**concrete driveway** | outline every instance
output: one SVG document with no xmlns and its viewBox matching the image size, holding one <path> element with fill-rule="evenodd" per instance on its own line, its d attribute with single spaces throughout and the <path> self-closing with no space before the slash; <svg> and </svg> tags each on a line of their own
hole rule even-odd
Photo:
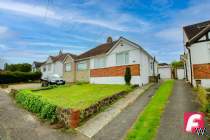
<svg viewBox="0 0 210 140">
<path fill-rule="evenodd" d="M 3 89 L 0 88 L 1 90 L 7 92 L 5 93 L 9 93 L 11 90 L 12 89 L 17 89 L 15 90 L 24 89 L 36 89 L 41 88 L 41 83 L 25 83 L 21 84 L 12 84 L 7 87 L 9 88 Z"/>
<path fill-rule="evenodd" d="M 184 112 L 199 112 L 199 108 L 200 106 L 197 100 L 196 99 L 196 93 L 193 91 L 191 86 L 183 81 L 179 80 L 178 79 L 175 83 L 172 96 L 169 98 L 169 102 L 166 107 L 165 111 L 161 119 L 161 124 L 157 135 L 156 140 L 206 140 L 207 138 L 203 136 L 198 136 L 195 134 L 191 134 L 184 132 L 184 127 L 183 120 Z M 210 128 L 209 130 L 207 125 L 207 128 L 210 132 Z"/>
</svg>

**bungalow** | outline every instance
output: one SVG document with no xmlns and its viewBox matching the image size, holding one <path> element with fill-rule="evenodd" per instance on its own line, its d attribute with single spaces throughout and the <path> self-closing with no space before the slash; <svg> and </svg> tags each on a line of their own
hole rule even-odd
<svg viewBox="0 0 210 140">
<path fill-rule="evenodd" d="M 70 54 L 72 61 L 69 63 L 66 62 L 67 59 L 62 60 L 66 68 L 67 64 L 71 64 L 67 67 L 71 67 L 70 71 L 66 71 L 65 77 L 70 77 L 69 73 L 71 72 L 75 74 L 71 74 L 72 78 L 71 82 L 78 81 L 87 81 L 91 83 L 100 84 L 123 84 L 125 83 L 124 79 L 124 75 L 126 67 L 130 67 L 132 76 L 131 80 L 131 84 L 136 84 L 141 85 L 145 84 L 149 82 L 149 76 L 157 76 L 158 72 L 157 68 L 158 64 L 156 60 L 147 52 L 143 48 L 137 44 L 125 38 L 121 37 L 117 40 L 113 41 L 109 36 L 106 42 L 78 56 L 72 57 Z M 49 57 L 50 60 L 47 61 L 46 64 L 51 63 L 53 58 Z M 63 71 L 60 65 L 59 67 L 60 71 Z M 60 73 L 61 76 L 64 73 Z"/>
<path fill-rule="evenodd" d="M 40 62 L 34 61 L 32 65 L 32 72 L 42 71 L 41 70 L 40 68 L 42 64 L 44 64 L 44 62 Z"/>
<path fill-rule="evenodd" d="M 73 70 L 74 62 L 77 56 L 73 54 L 69 53 L 62 53 L 61 50 L 57 56 L 49 56 L 47 60 L 42 64 L 40 68 L 42 73 L 42 77 L 46 77 L 53 74 L 56 74 L 62 77 L 68 82 L 74 82 L 75 80 L 74 78 L 75 72 L 74 68 Z"/>
<path fill-rule="evenodd" d="M 186 79 L 194 86 L 198 85 L 202 85 L 204 87 L 210 87 L 210 21 L 207 21 L 199 23 L 183 27 L 184 48 L 184 56 L 182 56 L 182 60 L 184 61 L 185 65 L 185 72 L 187 77 Z"/>
</svg>

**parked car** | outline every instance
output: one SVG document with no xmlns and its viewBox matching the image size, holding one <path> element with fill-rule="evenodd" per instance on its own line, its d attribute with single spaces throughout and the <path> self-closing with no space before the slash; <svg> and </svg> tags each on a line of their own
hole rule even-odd
<svg viewBox="0 0 210 140">
<path fill-rule="evenodd" d="M 41 79 L 42 82 L 42 86 L 55 85 L 64 85 L 65 84 L 65 80 L 63 79 L 61 78 L 63 77 L 58 76 L 60 75 L 54 74 L 52 75 L 51 75 Z"/>
</svg>

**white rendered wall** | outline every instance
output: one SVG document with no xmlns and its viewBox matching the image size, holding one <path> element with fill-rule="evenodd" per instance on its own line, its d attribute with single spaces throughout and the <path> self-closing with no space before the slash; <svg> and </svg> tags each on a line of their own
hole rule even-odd
<svg viewBox="0 0 210 140">
<path fill-rule="evenodd" d="M 172 75 L 171 77 L 171 68 L 169 67 L 159 67 L 158 72 L 159 70 L 160 78 L 163 79 L 171 79 Z"/>
<path fill-rule="evenodd" d="M 125 84 L 125 82 L 124 77 L 90 77 L 90 83 L 97 84 Z M 139 83 L 141 83 L 141 81 L 140 76 L 132 76 L 131 80 L 131 84 L 137 84 L 141 86 Z"/>
<path fill-rule="evenodd" d="M 203 64 L 210 63 L 210 41 L 206 41 L 208 42 L 204 42 L 196 43 L 191 46 L 190 47 L 191 52 L 192 64 Z"/>
<path fill-rule="evenodd" d="M 184 69 L 177 69 L 177 79 L 180 79 L 181 80 L 185 78 Z"/>
<path fill-rule="evenodd" d="M 191 52 L 192 65 L 195 64 L 203 64 L 210 63 L 210 41 L 206 42 L 204 42 L 196 43 L 192 45 L 189 47 Z M 190 58 L 188 50 L 185 47 L 185 52 L 187 55 L 187 60 L 186 64 L 188 80 L 190 81 L 191 79 L 191 75 L 190 62 Z M 210 86 L 210 79 L 197 79 L 200 80 L 201 80 L 201 86 L 206 87 L 210 87 L 209 84 Z M 196 86 L 196 82 L 195 81 L 196 79 L 193 78 L 193 83 L 192 81 L 193 86 Z M 193 68 L 192 70 L 192 75 L 193 73 Z"/>
<path fill-rule="evenodd" d="M 122 46 L 118 45 L 110 54 L 106 55 L 107 56 L 103 55 L 100 56 L 104 56 L 106 57 L 106 66 L 104 67 L 108 67 L 117 66 L 116 63 L 116 54 L 122 52 L 129 51 L 129 61 L 128 65 L 135 64 L 140 64 L 139 53 L 139 49 L 138 49 L 135 47 L 131 46 L 127 44 L 125 44 Z M 94 57 L 90 59 L 90 69 L 94 69 L 94 59 L 97 59 L 97 57 L 101 57 L 99 56 L 95 57 Z"/>
<path fill-rule="evenodd" d="M 152 61 L 152 58 L 147 55 L 144 51 L 139 48 L 137 48 L 129 43 L 123 42 L 123 46 L 120 45 L 120 44 L 113 49 L 108 55 L 100 55 L 106 57 L 106 66 L 104 67 L 110 67 L 117 66 L 116 63 L 116 54 L 122 52 L 128 51 L 129 53 L 129 63 L 125 65 L 140 64 L 140 76 L 132 76 L 132 80 L 131 83 L 134 84 L 140 84 L 138 85 L 147 84 L 149 81 L 149 76 L 153 75 L 152 74 L 152 70 L 150 70 L 150 61 Z M 119 84 L 125 84 L 123 75 L 122 77 L 91 77 L 90 80 L 91 83 L 97 83 L 104 84 L 102 83 Z M 90 59 L 90 69 L 94 69 L 94 61 L 96 58 L 101 56 L 97 56 Z M 157 73 L 157 69 L 156 67 L 156 71 Z"/>
<path fill-rule="evenodd" d="M 63 76 L 63 72 L 64 64 L 63 63 L 58 61 L 59 62 L 53 63 L 54 71 L 53 69 L 53 74 L 58 74 L 59 76 Z"/>
</svg>

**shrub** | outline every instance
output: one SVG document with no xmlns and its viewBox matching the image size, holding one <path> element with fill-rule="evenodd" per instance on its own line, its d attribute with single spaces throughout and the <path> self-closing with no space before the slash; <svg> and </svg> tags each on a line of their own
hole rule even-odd
<svg viewBox="0 0 210 140">
<path fill-rule="evenodd" d="M 126 67 L 125 76 L 124 74 L 125 83 L 128 85 L 130 85 L 131 77 L 131 71 L 130 67 Z"/>
<path fill-rule="evenodd" d="M 7 71 L 4 71 L 0 72 L 0 84 L 16 83 L 21 82 L 25 82 L 39 80 L 41 77 L 41 73 L 39 72 L 13 72 Z"/>
<path fill-rule="evenodd" d="M 40 118 L 48 120 L 52 122 L 52 123 L 56 122 L 57 119 L 56 114 L 56 106 L 47 102 L 48 101 L 44 101 L 41 96 L 33 95 L 30 90 L 20 90 L 16 95 L 16 101 L 29 111 L 35 113 L 37 113 Z"/>
<path fill-rule="evenodd" d="M 205 112 L 207 111 L 208 107 L 208 103 L 206 91 L 204 88 L 200 87 L 198 87 L 198 98 L 201 105 L 201 110 Z"/>
</svg>

